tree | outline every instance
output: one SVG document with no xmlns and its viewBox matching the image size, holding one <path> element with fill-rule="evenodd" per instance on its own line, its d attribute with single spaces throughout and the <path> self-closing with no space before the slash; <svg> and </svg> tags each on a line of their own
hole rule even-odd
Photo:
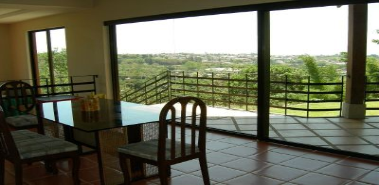
<svg viewBox="0 0 379 185">
<path fill-rule="evenodd" d="M 348 62 L 348 53 L 346 52 L 340 52 L 339 56 L 339 60 L 346 63 Z"/>
<path fill-rule="evenodd" d="M 316 83 L 321 83 L 321 77 L 319 69 L 316 63 L 316 62 L 315 58 L 309 55 L 302 55 L 298 57 L 300 58 L 298 59 L 302 60 L 305 66 L 308 73 L 312 80 Z"/>
</svg>

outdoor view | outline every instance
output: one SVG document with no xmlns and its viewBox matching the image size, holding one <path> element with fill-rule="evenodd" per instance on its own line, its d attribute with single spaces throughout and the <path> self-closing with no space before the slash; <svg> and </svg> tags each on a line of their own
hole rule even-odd
<svg viewBox="0 0 379 185">
<path fill-rule="evenodd" d="M 219 115 L 208 115 L 208 127 L 246 134 L 257 134 L 257 41 L 257 12 L 236 13 L 143 22 L 117 25 L 117 39 L 119 82 L 122 100 L 150 104 L 161 104 L 176 96 L 189 95 L 202 98 L 211 110 L 216 110 Z M 270 129 L 269 136 L 274 139 L 313 145 L 340 150 L 340 149 L 368 154 L 379 155 L 378 127 L 368 119 L 364 122 L 347 121 L 340 117 L 345 94 L 346 71 L 348 42 L 348 6 L 333 6 L 329 7 L 274 11 L 270 13 L 271 69 L 270 118 Z M 377 83 L 373 85 L 366 85 L 366 91 L 378 91 L 379 73 L 379 23 L 373 19 L 379 16 L 379 4 L 370 4 L 368 19 L 367 62 L 366 69 L 367 81 Z M 366 104 L 368 108 L 378 107 L 378 93 L 366 93 Z M 379 110 L 366 110 L 366 116 L 379 116 Z"/>
<path fill-rule="evenodd" d="M 65 28 L 61 28 L 59 29 L 55 29 L 40 31 L 33 32 L 34 38 L 35 51 L 37 55 L 37 60 L 36 62 L 38 67 L 36 73 L 38 77 L 38 83 L 41 85 L 53 84 L 66 83 L 69 81 L 68 76 L 67 56 L 66 49 Z M 49 90 L 51 92 L 63 92 L 68 90 L 68 87 L 57 87 Z M 42 90 L 47 91 L 47 89 Z M 41 93 L 47 93 L 43 92 Z"/>
<path fill-rule="evenodd" d="M 152 104 L 163 97 L 155 97 L 153 92 L 148 95 L 137 95 L 142 89 L 149 92 L 149 88 L 157 86 L 169 76 L 172 82 L 171 93 L 199 96 L 208 100 L 207 104 L 235 109 L 250 110 L 256 110 L 257 49 L 256 12 L 237 13 L 145 22 L 117 25 L 119 70 L 121 97 L 128 100 L 143 101 Z M 347 52 L 348 6 L 335 7 L 313 8 L 271 12 L 271 108 L 270 112 L 275 113 L 308 117 L 340 116 L 340 109 L 344 94 L 344 77 L 346 73 Z M 379 56 L 378 32 L 379 24 L 369 19 L 367 73 L 369 82 L 378 82 Z M 370 4 L 369 17 L 377 17 L 379 4 Z M 290 91 L 298 92 L 302 91 L 333 92 L 328 94 L 320 94 L 310 95 L 299 93 L 283 93 Z M 307 100 L 324 100 L 324 103 L 303 103 Z M 324 111 L 315 111 L 311 112 L 297 109 L 329 109 Z M 366 115 L 376 115 L 379 111 L 368 111 Z M 301 82 L 305 84 L 288 85 L 288 82 Z M 321 83 L 317 86 L 309 87 L 307 83 Z M 373 107 L 376 102 L 367 102 L 368 107 Z M 371 98 L 376 98 L 377 94 L 367 94 Z M 368 88 L 374 89 L 378 87 L 373 86 Z M 285 101 L 290 98 L 295 101 Z"/>
<path fill-rule="evenodd" d="M 257 16 L 256 12 L 238 13 L 174 19 L 117 25 L 117 36 L 118 62 L 121 96 L 123 100 L 148 104 L 159 104 L 167 102 L 171 98 L 186 95 L 200 97 L 210 107 L 221 107 L 225 109 L 208 108 L 208 118 L 214 117 L 212 123 L 208 120 L 208 127 L 219 129 L 236 131 L 251 134 L 256 134 L 256 125 L 240 125 L 234 124 L 231 115 L 245 116 L 242 121 L 247 123 L 256 122 L 256 105 L 257 87 L 256 82 L 257 74 L 255 74 L 257 55 Z M 252 111 L 251 112 L 235 111 L 228 111 L 226 108 Z"/>
</svg>

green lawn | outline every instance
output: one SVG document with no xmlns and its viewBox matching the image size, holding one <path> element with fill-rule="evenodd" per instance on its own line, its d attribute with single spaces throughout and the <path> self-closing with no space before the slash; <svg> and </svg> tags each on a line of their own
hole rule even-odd
<svg viewBox="0 0 379 185">
<path fill-rule="evenodd" d="M 339 111 L 312 111 L 314 112 L 309 112 L 309 117 L 334 117 L 339 116 Z M 340 103 L 311 103 L 309 106 L 310 109 L 321 109 L 338 108 L 340 107 Z M 302 116 L 306 117 L 307 116 L 307 112 L 306 111 L 288 110 L 287 111 L 287 115 L 291 115 Z M 272 108 L 270 108 L 270 113 L 276 114 L 280 114 L 284 115 L 285 112 L 284 109 Z M 379 116 L 379 110 L 370 110 L 366 111 L 366 116 Z M 368 102 L 366 103 L 367 107 L 379 107 L 379 106 L 378 102 Z M 291 105 L 291 107 L 300 108 L 307 108 L 307 104 L 299 104 L 295 105 Z"/>
</svg>

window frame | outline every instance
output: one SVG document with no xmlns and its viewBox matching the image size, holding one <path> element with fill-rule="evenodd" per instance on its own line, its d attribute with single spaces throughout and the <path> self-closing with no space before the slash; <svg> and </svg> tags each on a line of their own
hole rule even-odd
<svg viewBox="0 0 379 185">
<path fill-rule="evenodd" d="M 47 52 L 48 56 L 49 74 L 49 78 L 51 85 L 54 85 L 55 83 L 54 68 L 54 64 L 52 52 L 51 35 L 50 31 L 61 29 L 65 29 L 65 27 L 54 27 L 56 28 L 51 28 L 36 30 L 28 31 L 29 47 L 30 58 L 31 64 L 31 70 L 33 82 L 33 84 L 40 86 L 39 76 L 37 47 L 36 39 L 35 34 L 39 32 L 46 32 Z M 52 93 L 55 93 L 55 88 L 52 88 Z"/>
</svg>

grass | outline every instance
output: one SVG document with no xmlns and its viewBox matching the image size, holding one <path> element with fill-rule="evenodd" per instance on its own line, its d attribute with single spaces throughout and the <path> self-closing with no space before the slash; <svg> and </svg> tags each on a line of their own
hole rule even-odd
<svg viewBox="0 0 379 185">
<path fill-rule="evenodd" d="M 339 116 L 340 112 L 338 111 L 311 111 L 313 112 L 309 112 L 309 117 L 334 117 Z M 340 107 L 340 103 L 310 103 L 309 106 L 310 109 L 327 109 L 338 108 Z M 292 110 L 287 110 L 287 115 L 291 115 L 302 116 L 306 117 L 308 112 L 304 111 Z M 282 109 L 274 108 L 270 108 L 270 113 L 276 114 L 280 114 L 284 115 L 286 110 Z M 366 112 L 366 116 L 379 116 L 379 110 L 367 110 Z M 368 107 L 378 107 L 378 102 L 367 102 L 366 105 Z M 295 105 L 291 105 L 291 107 L 298 108 L 307 108 L 307 104 L 299 104 Z"/>
</svg>

